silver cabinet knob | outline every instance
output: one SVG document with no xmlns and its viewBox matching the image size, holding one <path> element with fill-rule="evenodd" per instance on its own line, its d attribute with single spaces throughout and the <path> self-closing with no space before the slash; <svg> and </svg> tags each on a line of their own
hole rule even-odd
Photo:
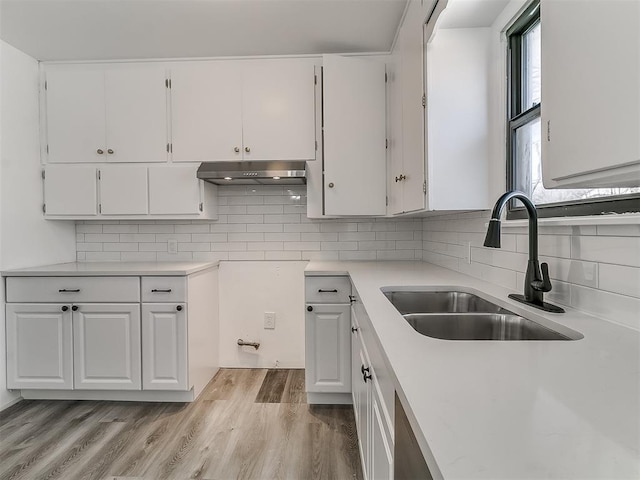
<svg viewBox="0 0 640 480">
<path fill-rule="evenodd" d="M 109 154 L 114 154 L 114 150 L 112 149 L 108 149 L 107 152 Z"/>
<path fill-rule="evenodd" d="M 328 185 L 329 188 L 334 188 L 334 183 L 332 182 L 331 181 Z"/>
<path fill-rule="evenodd" d="M 101 154 L 100 155 L 104 154 L 104 151 L 102 149 L 98 149 L 96 150 L 97 154 Z"/>
<path fill-rule="evenodd" d="M 234 146 L 234 151 L 235 153 L 239 153 L 240 152 L 240 148 L 236 146 L 235 148 Z"/>
<path fill-rule="evenodd" d="M 250 146 L 249 148 L 248 146 L 244 148 L 244 151 L 247 153 L 251 152 L 250 151 Z"/>
</svg>

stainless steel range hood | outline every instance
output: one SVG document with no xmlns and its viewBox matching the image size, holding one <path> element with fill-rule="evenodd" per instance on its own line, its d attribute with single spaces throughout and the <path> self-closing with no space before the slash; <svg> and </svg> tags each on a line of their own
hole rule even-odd
<svg viewBox="0 0 640 480">
<path fill-rule="evenodd" d="M 227 162 L 206 162 L 201 164 L 197 172 L 197 178 L 219 185 L 250 185 L 254 184 L 275 185 L 298 185 L 306 183 L 305 171 L 306 161 L 229 161 Z"/>
</svg>

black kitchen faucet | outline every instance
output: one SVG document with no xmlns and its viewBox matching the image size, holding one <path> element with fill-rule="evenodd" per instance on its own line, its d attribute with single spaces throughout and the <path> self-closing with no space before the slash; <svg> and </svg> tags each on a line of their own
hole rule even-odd
<svg viewBox="0 0 640 480">
<path fill-rule="evenodd" d="M 501 196 L 497 201 L 493 209 L 484 243 L 484 247 L 500 248 L 501 244 L 500 240 L 501 224 L 500 218 L 502 211 L 509 200 L 514 199 L 520 200 L 524 205 L 528 215 L 529 225 L 529 255 L 524 284 L 524 295 L 514 294 L 509 294 L 509 298 L 545 311 L 557 313 L 563 313 L 565 309 L 543 301 L 544 292 L 549 292 L 552 288 L 549 276 L 547 263 L 538 264 L 538 236 L 537 213 L 535 205 L 523 192 L 515 191 L 509 191 Z"/>
</svg>

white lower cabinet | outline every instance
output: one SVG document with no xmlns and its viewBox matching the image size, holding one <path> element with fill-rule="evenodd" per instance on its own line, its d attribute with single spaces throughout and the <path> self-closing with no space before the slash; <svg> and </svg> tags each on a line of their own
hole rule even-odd
<svg viewBox="0 0 640 480">
<path fill-rule="evenodd" d="M 80 390 L 141 390 L 141 355 L 140 308 L 139 304 L 79 304 L 72 306 L 74 351 L 73 357 L 74 369 L 74 388 Z"/>
<path fill-rule="evenodd" d="M 73 387 L 73 357 L 71 309 L 67 305 L 51 304 L 7 304 L 6 309 L 7 371 L 7 388 L 12 389 L 30 388 L 45 389 L 69 389 Z"/>
<path fill-rule="evenodd" d="M 305 326 L 306 332 L 306 388 L 308 392 L 318 392 L 347 393 L 351 391 L 351 374 L 349 364 L 351 353 L 349 333 L 350 323 L 350 306 L 346 304 L 316 304 L 307 306 Z"/>
<path fill-rule="evenodd" d="M 357 430 L 364 480 L 390 480 L 394 478 L 393 450 L 394 446 L 393 433 L 393 424 L 382 391 L 388 389 L 386 380 L 388 373 L 385 367 L 379 364 L 377 370 L 372 359 L 379 359 L 380 352 L 377 346 L 371 340 L 371 327 L 367 318 L 360 314 L 363 310 L 362 304 L 358 299 L 358 295 L 353 288 L 355 302 L 351 310 L 352 374 L 352 393 Z M 371 357 L 367 345 L 371 350 Z"/>
<path fill-rule="evenodd" d="M 217 268 L 210 268 L 188 275 L 144 276 L 16 276 L 6 278 L 6 313 L 7 389 L 21 389 L 24 398 L 37 399 L 122 400 L 191 402 L 198 396 L 219 369 L 219 332 L 217 282 Z"/>
<path fill-rule="evenodd" d="M 187 315 L 186 308 L 180 304 L 158 303 L 160 304 L 142 304 L 142 385 L 144 390 L 185 390 L 189 389 L 188 374 L 188 356 Z"/>
</svg>

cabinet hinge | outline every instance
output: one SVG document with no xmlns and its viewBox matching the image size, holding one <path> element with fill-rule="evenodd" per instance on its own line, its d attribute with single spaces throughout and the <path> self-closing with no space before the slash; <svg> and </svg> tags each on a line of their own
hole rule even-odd
<svg viewBox="0 0 640 480">
<path fill-rule="evenodd" d="M 44 204 L 43 203 L 42 208 L 43 213 L 46 213 L 46 204 Z"/>
<path fill-rule="evenodd" d="M 425 193 L 427 193 L 427 188 L 426 181 L 424 181 L 423 184 L 423 193 L 427 194 Z"/>
<path fill-rule="evenodd" d="M 550 131 L 550 120 L 548 120 L 547 123 L 547 141 L 550 141 L 551 132 Z"/>
<path fill-rule="evenodd" d="M 388 75 L 385 71 L 385 83 L 389 82 L 388 81 Z"/>
<path fill-rule="evenodd" d="M 45 79 L 44 85 L 44 89 L 47 90 L 48 88 L 48 83 Z"/>
<path fill-rule="evenodd" d="M 203 210 L 203 203 L 201 203 L 203 202 L 199 203 L 199 211 L 202 212 Z"/>
<path fill-rule="evenodd" d="M 101 215 L 101 210 L 102 208 L 100 203 L 98 206 L 98 211 Z"/>
<path fill-rule="evenodd" d="M 165 79 L 165 87 L 171 89 L 171 79 Z"/>
<path fill-rule="evenodd" d="M 101 180 L 101 170 L 99 170 L 97 171 L 98 179 L 99 180 Z"/>
<path fill-rule="evenodd" d="M 388 139 L 385 139 L 385 149 L 388 149 Z"/>
<path fill-rule="evenodd" d="M 423 94 L 422 99 L 422 104 L 423 108 L 426 107 L 426 95 Z"/>
<path fill-rule="evenodd" d="M 314 85 L 317 85 L 317 75 L 314 75 Z"/>
<path fill-rule="evenodd" d="M 44 181 L 45 178 L 45 172 L 44 168 L 41 172 L 41 176 Z"/>
<path fill-rule="evenodd" d="M 315 144 L 315 149 L 317 152 L 318 148 L 318 143 L 316 139 Z"/>
<path fill-rule="evenodd" d="M 49 151 L 49 146 L 47 143 L 46 148 L 46 152 L 48 155 Z"/>
<path fill-rule="evenodd" d="M 390 205 L 389 204 L 389 200 L 387 195 L 386 197 L 386 206 Z"/>
</svg>

